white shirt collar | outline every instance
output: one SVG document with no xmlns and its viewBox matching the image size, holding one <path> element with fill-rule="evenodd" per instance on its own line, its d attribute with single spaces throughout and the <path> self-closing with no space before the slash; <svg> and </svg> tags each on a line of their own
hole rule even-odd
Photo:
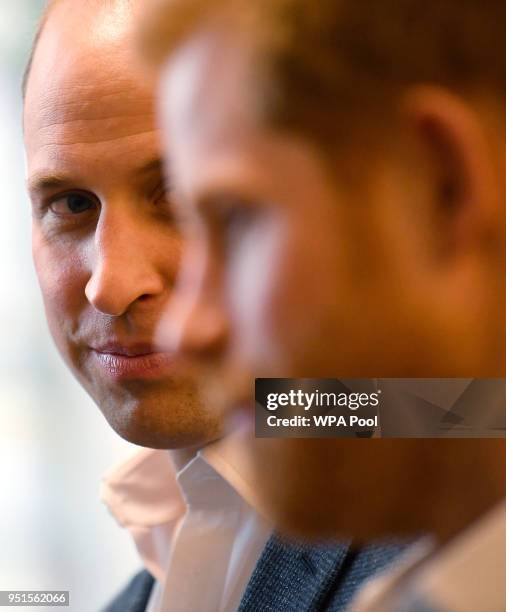
<svg viewBox="0 0 506 612">
<path fill-rule="evenodd" d="M 221 478 L 252 508 L 263 517 L 267 516 L 255 493 L 251 468 L 241 449 L 242 443 L 241 434 L 231 434 L 203 448 L 178 474 L 170 457 L 170 451 L 147 449 L 140 449 L 128 460 L 108 471 L 103 478 L 101 488 L 101 498 L 119 524 L 128 530 L 134 540 L 143 564 L 157 580 L 163 581 L 172 542 L 178 525 L 186 510 L 185 496 L 194 498 L 203 490 L 201 480 L 207 478 Z M 211 503 L 216 496 L 204 496 L 205 503 Z"/>
</svg>

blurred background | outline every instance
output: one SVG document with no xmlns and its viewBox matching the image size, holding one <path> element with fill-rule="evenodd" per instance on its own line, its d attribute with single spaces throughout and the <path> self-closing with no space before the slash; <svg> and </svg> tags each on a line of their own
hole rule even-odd
<svg viewBox="0 0 506 612">
<path fill-rule="evenodd" d="M 0 0 L 0 183 L 2 195 L 0 233 L 0 338 L 3 349 L 0 359 L 0 590 L 70 590 L 72 612 L 95 612 L 141 567 L 133 545 L 99 500 L 99 486 L 102 473 L 134 452 L 135 447 L 121 440 L 108 426 L 98 409 L 76 383 L 60 361 L 47 331 L 30 253 L 30 210 L 24 187 L 24 160 L 21 125 L 21 79 L 38 19 L 45 2 L 41 0 Z"/>
</svg>

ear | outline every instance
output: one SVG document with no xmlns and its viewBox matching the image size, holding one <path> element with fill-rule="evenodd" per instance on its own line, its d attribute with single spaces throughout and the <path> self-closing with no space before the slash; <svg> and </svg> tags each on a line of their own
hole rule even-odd
<svg viewBox="0 0 506 612">
<path fill-rule="evenodd" d="M 402 111 L 416 142 L 420 144 L 434 172 L 432 176 L 434 181 L 433 190 L 435 208 L 433 216 L 439 227 L 434 228 L 439 234 L 446 255 L 453 256 L 468 254 L 471 249 L 482 246 L 482 241 L 493 220 L 498 200 L 491 146 L 487 136 L 487 130 L 480 112 L 464 99 L 438 86 L 417 86 L 410 89 L 403 98 Z"/>
</svg>

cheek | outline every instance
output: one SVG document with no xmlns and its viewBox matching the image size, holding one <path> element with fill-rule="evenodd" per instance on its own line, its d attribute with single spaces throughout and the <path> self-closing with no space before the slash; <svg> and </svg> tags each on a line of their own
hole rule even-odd
<svg viewBox="0 0 506 612">
<path fill-rule="evenodd" d="M 275 340 L 272 334 L 279 324 L 276 314 L 280 310 L 278 302 L 283 298 L 284 292 L 279 280 L 279 271 L 283 266 L 286 246 L 286 230 L 280 222 L 272 220 L 260 224 L 239 239 L 230 255 L 230 264 L 227 282 L 227 290 L 231 313 L 234 340 L 243 358 L 256 361 L 271 360 L 276 352 Z"/>
<path fill-rule="evenodd" d="M 249 320 L 256 323 L 249 328 L 249 341 L 257 350 L 256 354 L 260 368 L 268 362 L 271 375 L 302 374 L 321 367 L 321 361 L 329 342 L 334 342 L 337 335 L 337 320 L 341 318 L 343 297 L 340 248 L 335 224 L 330 219 L 322 221 L 323 215 L 305 214 L 306 206 L 300 212 L 293 210 L 286 216 L 284 226 L 270 236 L 270 240 L 259 236 L 251 248 L 252 252 L 261 250 L 263 254 L 256 269 L 249 272 L 254 286 L 249 300 L 243 305 L 243 312 L 249 312 Z"/>
<path fill-rule="evenodd" d="M 80 249 L 75 245 L 64 244 L 48 241 L 36 227 L 32 234 L 32 250 L 35 267 L 45 307 L 47 319 L 52 333 L 58 344 L 58 340 L 75 328 L 81 311 L 86 302 L 84 293 L 88 275 L 86 271 L 85 259 Z"/>
<path fill-rule="evenodd" d="M 340 241 L 333 222 L 321 220 L 321 215 L 301 215 L 292 209 L 281 217 L 270 219 L 240 239 L 231 254 L 227 291 L 231 314 L 235 352 L 252 366 L 257 374 L 273 376 L 295 371 L 305 371 L 314 359 L 317 364 L 327 345 L 337 335 L 336 323 L 343 299 L 340 249 L 335 247 Z M 306 362 L 306 354 L 312 355 L 310 361 Z"/>
<path fill-rule="evenodd" d="M 271 305 L 272 311 L 276 318 L 277 324 L 276 331 L 281 352 L 284 357 L 284 368 L 291 371 L 300 369 L 300 363 L 304 362 L 303 370 L 312 365 L 312 360 L 317 364 L 319 360 L 318 351 L 335 337 L 334 322 L 339 313 L 339 302 L 336 298 L 340 291 L 333 237 L 325 237 L 325 232 L 310 225 L 295 228 L 286 244 L 278 272 L 278 281 L 276 291 L 277 298 Z M 305 361 L 306 354 L 311 355 L 308 365 Z"/>
</svg>

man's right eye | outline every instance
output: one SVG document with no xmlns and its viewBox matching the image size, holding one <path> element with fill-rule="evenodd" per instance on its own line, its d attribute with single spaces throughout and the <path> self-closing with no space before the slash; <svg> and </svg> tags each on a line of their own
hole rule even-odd
<svg viewBox="0 0 506 612">
<path fill-rule="evenodd" d="M 74 192 L 59 196 L 53 200 L 49 206 L 50 210 L 56 215 L 62 217 L 71 217 L 98 210 L 99 204 L 96 198 L 90 194 Z"/>
</svg>

